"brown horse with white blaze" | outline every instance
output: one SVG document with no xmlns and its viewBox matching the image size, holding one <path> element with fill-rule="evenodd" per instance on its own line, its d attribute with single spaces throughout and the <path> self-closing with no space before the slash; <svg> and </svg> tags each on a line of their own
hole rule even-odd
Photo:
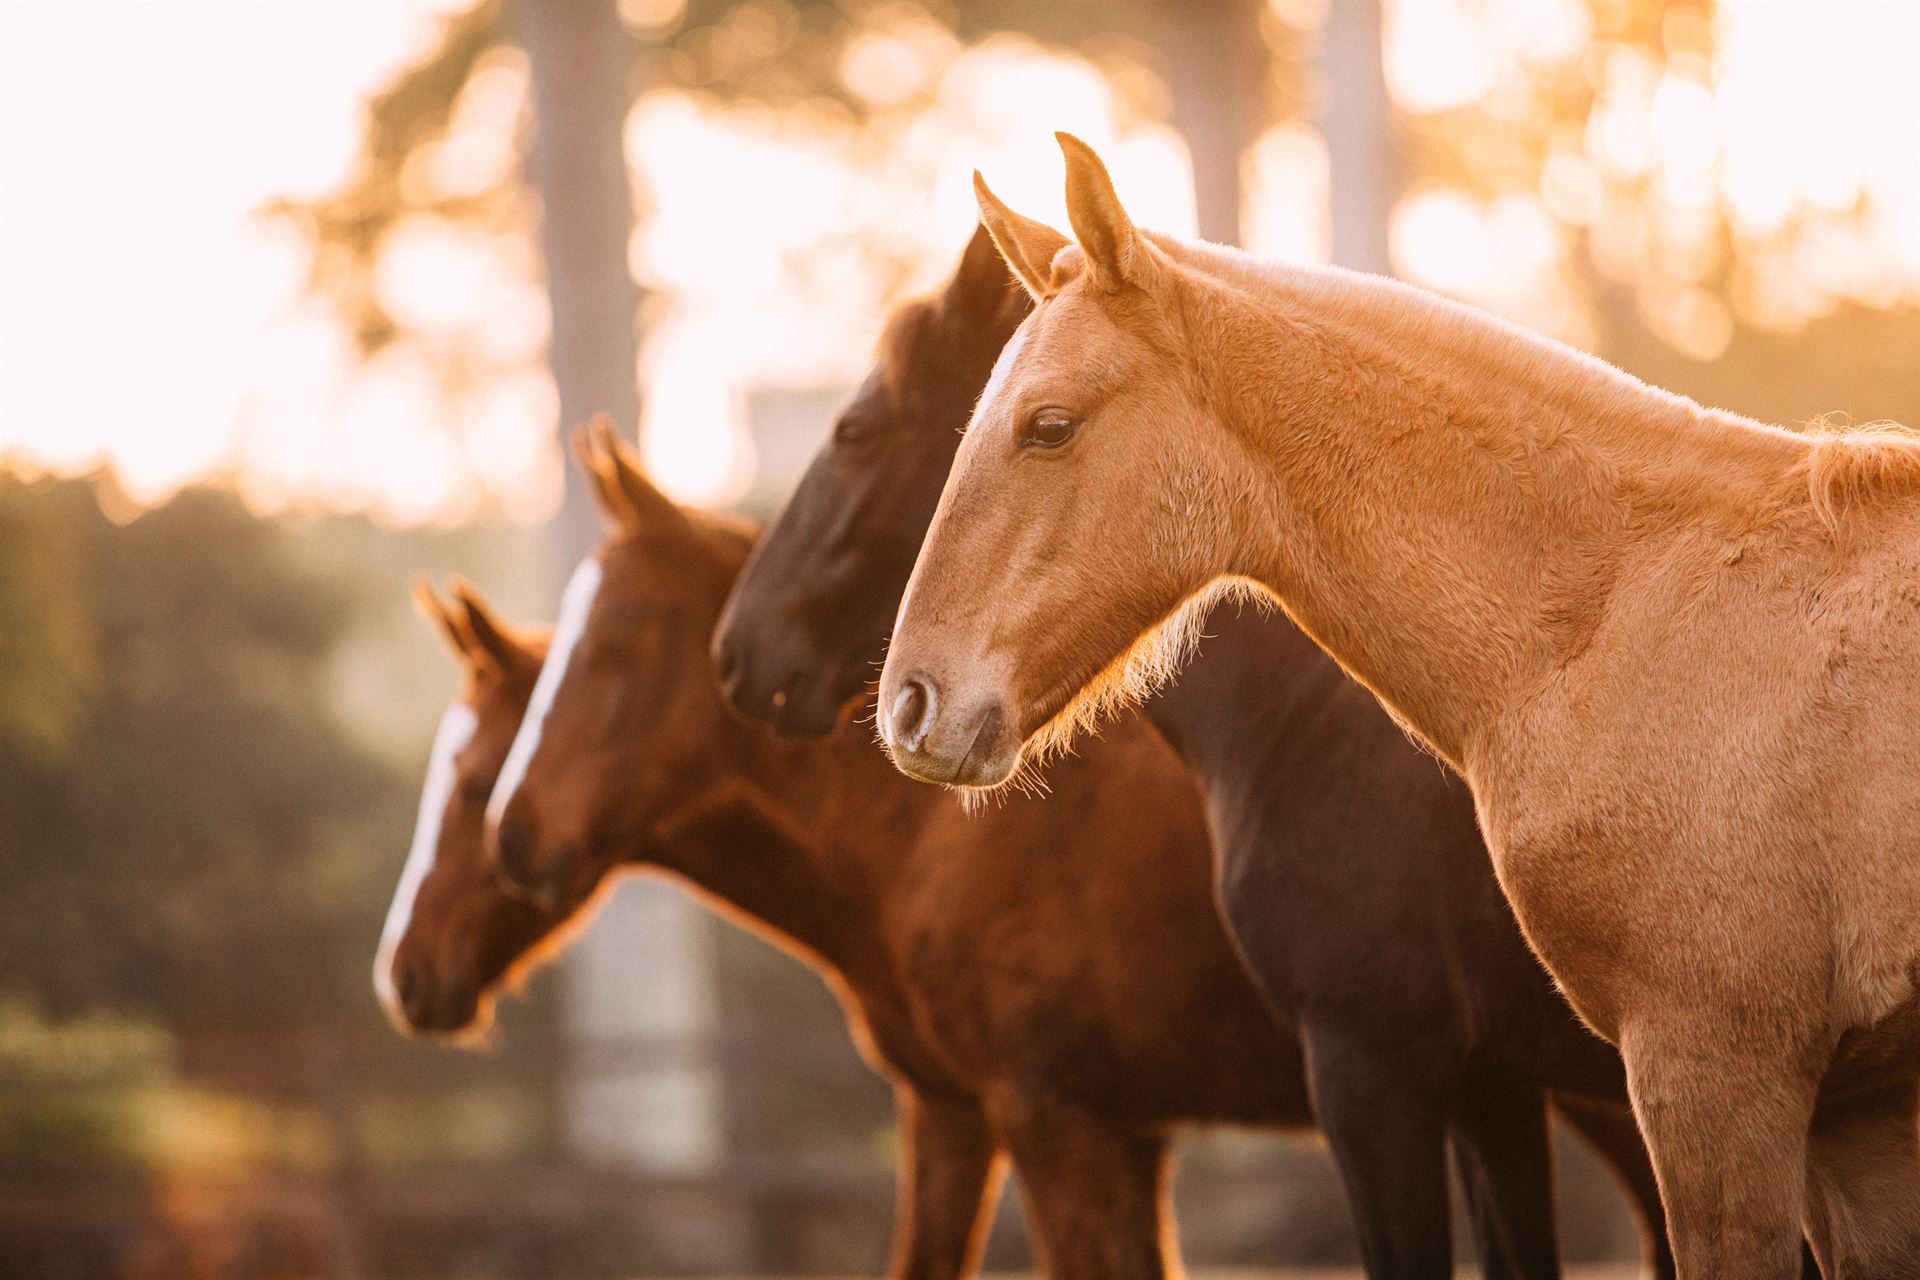
<svg viewBox="0 0 1920 1280">
<path fill-rule="evenodd" d="M 416 605 L 437 625 L 462 667 L 463 688 L 444 714 L 432 746 L 412 842 L 388 913 L 374 967 L 374 987 L 390 1018 L 403 1030 L 461 1040 L 474 1040 L 489 1027 L 495 994 L 557 944 L 564 925 L 579 912 L 547 910 L 501 892 L 482 841 L 486 801 L 519 727 L 546 649 L 544 634 L 520 634 L 499 623 L 468 586 L 457 584 L 449 604 L 422 582 L 415 587 Z"/>
<path fill-rule="evenodd" d="M 1134 229 L 1093 152 L 1063 134 L 1074 241 L 980 193 L 983 215 L 1013 270 L 1040 303 L 1005 354 L 974 416 L 906 593 L 880 686 L 881 729 L 900 767 L 927 779 L 990 786 L 1010 777 L 1034 741 L 1062 740 L 1106 704 L 1138 693 L 1178 659 L 1186 626 L 1223 581 L 1267 592 L 1471 784 L 1501 882 L 1529 938 L 1586 1021 L 1621 1047 L 1685 1279 L 1782 1280 L 1795 1274 L 1801 1220 L 1828 1276 L 1920 1276 L 1920 737 L 1920 445 L 1891 428 L 1819 437 L 1768 427 L 1646 387 L 1598 361 L 1405 285 L 1327 269 L 1287 267 Z"/>
<path fill-rule="evenodd" d="M 521 682 L 527 711 L 512 748 L 495 754 L 498 732 L 481 717 L 488 753 L 461 755 L 461 765 L 498 762 L 493 798 L 505 871 L 517 894 L 501 904 L 561 917 L 637 856 L 815 967 L 837 991 L 869 1061 L 895 1084 L 908 1133 L 893 1276 L 953 1277 L 971 1273 L 999 1169 L 1011 1161 L 1048 1274 L 1077 1277 L 1155 1277 L 1179 1271 L 1166 1200 L 1172 1130 L 1190 1122 L 1303 1128 L 1311 1123 L 1298 1042 L 1272 1019 L 1221 928 L 1211 898 L 1204 817 L 1185 773 L 1149 731 L 1114 735 L 1077 771 L 1064 771 L 1052 801 L 1017 800 L 972 820 L 954 797 L 901 778 L 862 731 L 802 744 L 779 740 L 731 715 L 720 698 L 706 653 L 709 635 L 752 541 L 741 527 L 680 508 L 651 487 L 606 430 L 582 450 L 612 527 L 588 571 L 574 580 L 539 677 Z M 445 825 L 441 839 L 478 840 L 479 826 Z M 459 866 L 474 865 L 476 849 L 462 846 Z M 491 867 L 479 879 L 504 896 Z"/>
</svg>

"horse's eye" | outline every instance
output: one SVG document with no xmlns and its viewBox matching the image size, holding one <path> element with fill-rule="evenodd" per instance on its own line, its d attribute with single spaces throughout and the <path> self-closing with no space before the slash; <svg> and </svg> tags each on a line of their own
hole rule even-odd
<svg viewBox="0 0 1920 1280">
<path fill-rule="evenodd" d="M 879 434 L 879 424 L 871 418 L 863 415 L 845 414 L 836 421 L 832 434 L 835 441 L 842 444 L 855 444 L 863 442 Z"/>
<path fill-rule="evenodd" d="M 477 779 L 463 782 L 460 787 L 460 794 L 463 802 L 473 807 L 484 808 L 490 798 L 493 787 L 493 779 Z"/>
<path fill-rule="evenodd" d="M 1020 436 L 1020 444 L 1046 449 L 1058 448 L 1071 440 L 1077 431 L 1081 421 L 1078 416 L 1057 408 L 1044 408 L 1035 413 L 1028 421 Z"/>
</svg>

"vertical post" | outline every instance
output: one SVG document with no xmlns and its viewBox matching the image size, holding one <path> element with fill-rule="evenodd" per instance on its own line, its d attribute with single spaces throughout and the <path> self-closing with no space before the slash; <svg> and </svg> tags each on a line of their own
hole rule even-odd
<svg viewBox="0 0 1920 1280">
<path fill-rule="evenodd" d="M 1389 231 L 1391 215 L 1402 186 L 1402 165 L 1399 140 L 1385 76 L 1382 0 L 1330 0 L 1324 28 L 1319 92 L 1321 129 L 1329 154 L 1333 261 L 1341 267 L 1390 275 Z"/>
<path fill-rule="evenodd" d="M 1271 57 L 1261 25 L 1262 0 L 1172 0 L 1166 5 L 1167 39 L 1164 64 L 1171 96 L 1171 122 L 1187 144 L 1193 168 L 1198 235 L 1212 242 L 1237 246 L 1242 240 L 1243 158 L 1266 119 Z"/>
<path fill-rule="evenodd" d="M 513 25 L 529 61 L 534 127 L 529 176 L 540 202 L 540 234 L 552 317 L 549 359 L 559 398 L 561 430 L 603 411 L 632 439 L 639 423 L 637 322 L 640 294 L 628 267 L 632 199 L 623 138 L 636 51 L 612 0 L 514 0 Z M 662 882 L 629 882 L 604 905 L 597 923 L 574 948 L 563 968 L 563 1031 L 572 1051 L 563 1086 L 567 1136 L 577 1151 L 664 1172 L 693 1173 L 713 1168 L 722 1156 L 721 1094 L 710 1057 L 715 1008 L 706 922 L 692 902 Z M 576 467 L 568 463 L 563 507 L 553 526 L 552 597 L 576 562 L 600 537 L 602 525 Z"/>
</svg>

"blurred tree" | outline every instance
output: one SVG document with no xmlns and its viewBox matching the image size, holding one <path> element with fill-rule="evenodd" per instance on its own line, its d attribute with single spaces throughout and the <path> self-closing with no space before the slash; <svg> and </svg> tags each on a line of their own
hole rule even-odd
<svg viewBox="0 0 1920 1280">
<path fill-rule="evenodd" d="M 630 185 L 623 144 L 623 127 L 635 79 L 632 43 L 611 4 L 516 0 L 508 11 L 513 31 L 528 54 L 534 137 L 527 169 L 540 205 L 540 236 L 551 320 L 548 359 L 559 398 L 559 430 L 604 411 L 630 439 L 639 422 L 637 326 L 640 295 L 626 261 L 631 227 Z M 567 467 L 561 519 L 554 533 L 557 582 L 600 536 L 602 523 L 576 467 Z"/>
<path fill-rule="evenodd" d="M 566 172 L 543 164 L 524 130 L 520 149 L 534 153 L 529 174 L 510 168 L 478 188 L 452 190 L 432 177 L 431 155 L 447 138 L 463 89 L 517 47 L 531 54 L 534 112 L 560 113 L 598 140 L 625 118 L 625 103 L 648 87 L 669 86 L 721 100 L 809 106 L 855 121 L 920 105 L 913 100 L 880 105 L 864 97 L 849 83 L 848 55 L 861 37 L 914 21 L 936 23 L 968 42 L 1001 32 L 1019 33 L 1051 47 L 1082 52 L 1106 69 L 1143 114 L 1167 114 L 1191 144 L 1201 234 L 1233 243 L 1239 240 L 1243 156 L 1284 100 L 1273 76 L 1274 48 L 1295 34 L 1259 0 L 1062 0 L 1039 6 L 1020 0 L 938 0 L 851 4 L 835 0 L 623 0 L 619 3 L 512 4 L 485 0 L 446 19 L 434 47 L 368 101 L 359 158 L 342 188 L 316 200 L 276 202 L 269 211 L 298 225 L 312 248 L 309 288 L 332 304 L 369 355 L 402 335 L 402 326 L 383 303 L 378 286 L 379 261 L 393 232 L 415 217 L 439 218 L 493 233 L 528 218 L 523 179 L 542 189 Z M 617 52 L 638 62 L 619 108 L 601 97 L 610 81 L 604 60 Z M 566 95 L 542 86 L 540 63 L 569 64 L 592 76 L 568 81 Z M 442 366 L 471 358 L 438 351 Z"/>
<path fill-rule="evenodd" d="M 1333 261 L 1343 267 L 1381 274 L 1392 274 L 1389 238 L 1392 213 L 1402 194 L 1405 181 L 1396 114 L 1389 98 L 1385 72 L 1382 0 L 1340 0 L 1329 6 L 1323 26 L 1318 88 L 1319 120 L 1329 157 L 1329 197 Z"/>
<path fill-rule="evenodd" d="M 84 711 L 94 674 L 94 639 L 85 605 L 79 556 L 68 523 L 53 503 L 27 501 L 24 486 L 0 490 L 0 742 L 21 753 L 54 754 L 66 748 Z"/>
<path fill-rule="evenodd" d="M 1719 41 L 1723 31 L 1715 0 L 1582 0 L 1559 6 L 1560 22 L 1494 42 L 1508 57 L 1491 59 L 1486 85 L 1465 102 L 1406 114 L 1420 176 L 1430 185 L 1464 191 L 1491 211 L 1500 205 L 1538 212 L 1524 225 L 1546 223 L 1558 241 L 1557 279 L 1548 288 L 1565 296 L 1566 308 L 1520 306 L 1521 317 L 1564 331 L 1651 381 L 1773 421 L 1796 422 L 1836 409 L 1860 421 L 1882 415 L 1918 422 L 1910 363 L 1920 312 L 1848 292 L 1864 281 L 1869 295 L 1883 289 L 1891 272 L 1850 270 L 1853 263 L 1876 260 L 1868 238 L 1877 212 L 1864 192 L 1851 203 L 1828 207 L 1793 195 L 1777 220 L 1744 217 L 1725 173 L 1726 112 L 1716 98 L 1726 65 Z M 1574 324 L 1554 324 L 1554 310 L 1572 310 Z M 1500 226 L 1490 223 L 1490 242 L 1502 250 Z M 1837 260 L 1839 281 L 1820 278 Z"/>
<path fill-rule="evenodd" d="M 248 514 L 233 497 L 194 489 L 123 525 L 103 514 L 91 481 L 33 481 L 0 476 L 0 564 L 8 565 L 9 618 L 60 618 L 30 650 L 9 644 L 0 705 L 23 706 L 19 690 L 57 688 L 59 732 L 0 736 L 0 849 L 11 888 L 0 906 L 0 984 L 58 1014 L 90 1009 L 161 1019 L 182 1032 L 240 1028 L 260 1032 L 366 1013 L 365 969 L 386 888 L 359 855 L 371 839 L 404 829 L 410 786 L 349 742 L 328 711 L 329 656 L 355 611 L 350 579 L 322 579 L 304 566 L 287 529 Z"/>
</svg>

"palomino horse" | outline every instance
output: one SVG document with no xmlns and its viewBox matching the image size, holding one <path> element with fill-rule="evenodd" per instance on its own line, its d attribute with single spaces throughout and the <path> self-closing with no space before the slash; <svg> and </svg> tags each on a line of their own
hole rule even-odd
<svg viewBox="0 0 1920 1280">
<path fill-rule="evenodd" d="M 1259 262 L 1237 252 L 1136 232 L 1092 151 L 1063 134 L 1075 242 L 979 193 L 994 239 L 1039 305 L 1003 353 L 971 422 L 905 595 L 880 686 L 881 728 L 899 766 L 926 779 L 984 787 L 1007 780 L 1031 744 L 1062 741 L 1106 703 L 1137 693 L 1176 660 L 1202 606 L 1224 580 L 1268 593 L 1470 783 L 1501 882 L 1530 940 L 1589 1024 L 1620 1046 L 1660 1183 L 1682 1277 L 1763 1280 L 1794 1275 L 1801 1220 L 1829 1276 L 1920 1276 L 1920 734 L 1920 445 L 1891 428 L 1820 437 L 1771 428 L 1649 388 L 1599 361 L 1387 279 Z"/>
<path fill-rule="evenodd" d="M 1021 800 L 970 820 L 954 797 L 901 779 L 862 732 L 802 745 L 781 741 L 729 714 L 715 688 L 705 647 L 750 542 L 740 529 L 677 507 L 651 488 L 604 435 L 587 454 L 599 493 L 616 523 L 594 558 L 594 589 L 570 591 L 539 681 L 525 679 L 530 653 L 487 660 L 513 672 L 518 704 L 475 702 L 479 725 L 443 791 L 465 807 L 494 767 L 508 868 L 538 906 L 501 898 L 470 807 L 440 826 L 440 866 L 426 876 L 394 960 L 423 972 L 474 973 L 485 929 L 435 920 L 435 902 L 490 897 L 506 930 L 528 909 L 560 920 L 616 866 L 640 855 L 820 970 L 840 997 L 869 1062 L 894 1082 L 909 1131 L 894 1276 L 953 1277 L 971 1271 L 1003 1155 L 1011 1157 L 1048 1270 L 1059 1276 L 1152 1277 L 1175 1271 L 1165 1197 L 1171 1128 L 1186 1122 L 1301 1127 L 1311 1124 L 1298 1042 L 1272 1019 L 1218 923 L 1207 874 L 1205 822 L 1189 779 L 1151 733 L 1121 733 L 1062 778 L 1055 804 Z M 503 717 L 531 704 L 513 752 L 538 733 L 538 748 L 518 760 L 500 747 Z M 467 604 L 482 631 L 506 635 Z M 407 1007 L 437 1008 L 427 993 Z"/>
<path fill-rule="evenodd" d="M 1470 1174 L 1494 1189 L 1483 1199 L 1517 1275 L 1557 1273 L 1542 1088 L 1559 1088 L 1562 1110 L 1586 1109 L 1588 1126 L 1615 1125 L 1611 1159 L 1633 1180 L 1650 1221 L 1657 1273 L 1672 1271 L 1651 1170 L 1625 1107 L 1625 1081 L 1617 1054 L 1578 1024 L 1524 944 L 1496 884 L 1465 787 L 1412 745 L 1370 696 L 1287 622 L 1221 610 L 1208 620 L 1209 636 L 1177 685 L 1144 708 L 1200 782 L 1214 835 L 1221 906 L 1258 983 L 1306 1044 L 1316 1113 L 1346 1180 L 1370 1273 L 1380 1276 L 1451 1274 L 1444 1147 L 1450 1129 Z M 905 306 L 887 325 L 878 363 L 749 561 L 714 638 L 715 657 L 737 710 L 781 724 L 832 725 L 878 658 L 967 419 L 1000 349 L 1029 309 L 983 229 L 939 298 Z"/>
</svg>

